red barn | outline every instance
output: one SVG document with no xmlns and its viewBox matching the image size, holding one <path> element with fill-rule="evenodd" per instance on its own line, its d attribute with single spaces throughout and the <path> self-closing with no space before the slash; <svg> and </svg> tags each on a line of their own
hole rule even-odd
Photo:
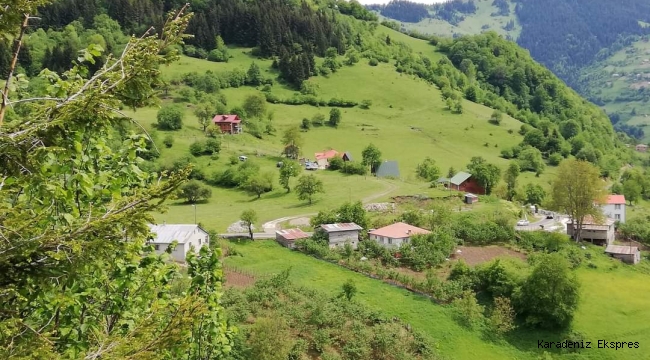
<svg viewBox="0 0 650 360">
<path fill-rule="evenodd" d="M 213 119 L 213 123 L 220 128 L 222 133 L 234 134 L 238 134 L 242 132 L 241 119 L 236 115 L 216 115 Z"/>
<path fill-rule="evenodd" d="M 477 194 L 485 194 L 485 190 L 476 180 L 471 174 L 464 172 L 459 172 L 453 177 L 449 180 L 451 189 L 466 192 Z"/>
</svg>

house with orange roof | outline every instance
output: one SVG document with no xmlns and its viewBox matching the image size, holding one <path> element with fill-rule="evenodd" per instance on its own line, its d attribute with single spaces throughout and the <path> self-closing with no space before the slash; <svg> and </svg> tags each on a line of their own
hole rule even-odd
<svg viewBox="0 0 650 360">
<path fill-rule="evenodd" d="M 626 219 L 626 200 L 624 195 L 609 195 L 606 200 L 604 204 L 601 205 L 601 207 L 605 216 L 621 223 L 624 223 Z"/>
<path fill-rule="evenodd" d="M 398 247 L 405 243 L 409 243 L 411 236 L 421 234 L 429 234 L 430 231 L 417 227 L 401 222 L 400 222 L 377 229 L 371 230 L 368 234 L 370 239 L 385 247 Z"/>
<path fill-rule="evenodd" d="M 315 158 L 317 165 L 318 163 L 319 168 L 324 169 L 328 167 L 329 165 L 329 160 L 330 160 L 336 157 L 341 157 L 341 156 L 338 151 L 331 149 L 323 152 L 321 152 L 315 153 Z"/>
</svg>

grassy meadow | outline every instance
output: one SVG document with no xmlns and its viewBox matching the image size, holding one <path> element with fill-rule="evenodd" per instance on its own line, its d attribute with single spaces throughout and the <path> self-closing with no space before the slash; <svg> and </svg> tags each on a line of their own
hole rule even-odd
<svg viewBox="0 0 650 360">
<path fill-rule="evenodd" d="M 340 292 L 342 284 L 348 279 L 353 279 L 358 290 L 355 299 L 390 316 L 397 316 L 423 333 L 436 344 L 437 351 L 446 359 L 528 359 L 543 358 L 543 349 L 537 349 L 537 340 L 562 341 L 564 334 L 528 330 L 524 327 L 518 328 L 503 340 L 493 341 L 481 330 L 469 330 L 459 325 L 453 318 L 452 310 L 448 306 L 438 305 L 427 298 L 364 276 L 332 264 L 284 248 L 273 241 L 241 241 L 228 243 L 241 255 L 227 257 L 225 263 L 230 266 L 261 274 L 274 274 L 291 267 L 290 279 L 296 284 L 319 289 L 332 294 Z M 584 340 L 596 344 L 598 340 L 639 342 L 640 349 L 597 349 L 595 344 L 592 349 L 573 354 L 562 354 L 554 348 L 549 351 L 550 355 L 572 359 L 610 359 L 647 358 L 647 352 L 643 349 L 650 329 L 650 312 L 647 308 L 647 299 L 650 294 L 650 267 L 646 264 L 635 267 L 627 266 L 606 257 L 598 247 L 589 247 L 593 262 L 599 267 L 595 269 L 582 266 L 577 272 L 581 285 L 581 299 L 574 323 L 574 330 L 582 334 Z"/>
<path fill-rule="evenodd" d="M 304 139 L 303 156 L 313 159 L 313 154 L 330 148 L 351 153 L 354 160 L 360 161 L 362 149 L 372 142 L 380 149 L 385 160 L 398 160 L 401 176 L 399 180 L 377 180 L 370 176 L 350 176 L 324 171 L 314 172 L 324 183 L 326 193 L 319 195 L 312 206 L 279 187 L 258 199 L 239 190 L 214 188 L 210 201 L 197 205 L 196 220 L 209 228 L 221 232 L 238 219 L 241 212 L 249 208 L 255 208 L 262 222 L 285 216 L 312 213 L 325 208 L 334 207 L 347 200 L 386 200 L 395 195 L 432 194 L 429 184 L 415 178 L 415 166 L 427 156 L 435 159 L 444 176 L 451 166 L 458 171 L 464 169 L 473 156 L 481 156 L 505 170 L 509 162 L 499 157 L 501 149 L 518 144 L 523 139 L 517 132 L 522 123 L 507 116 L 499 127 L 488 123 L 493 109 L 464 100 L 464 114 L 455 114 L 446 109 L 439 90 L 422 80 L 396 72 L 393 63 L 370 66 L 365 58 L 353 66 L 345 66 L 327 77 L 319 76 L 309 79 L 318 87 L 317 96 L 324 99 L 335 97 L 357 101 L 372 100 L 369 110 L 358 107 L 342 109 L 342 121 L 338 128 L 314 127 L 302 133 Z M 275 133 L 259 139 L 247 134 L 221 136 L 222 150 L 217 160 L 206 156 L 192 160 L 207 174 L 226 166 L 231 155 L 246 155 L 261 166 L 262 170 L 277 172 L 276 163 L 281 160 L 282 134 L 287 128 L 299 125 L 303 118 L 311 118 L 318 113 L 329 116 L 330 107 L 296 106 L 268 103 L 268 111 L 273 113 Z M 157 108 L 147 108 L 127 113 L 147 129 L 155 133 L 161 153 L 160 163 L 169 163 L 188 155 L 190 143 L 205 138 L 194 115 L 192 104 L 180 104 L 185 108 L 184 128 L 178 131 L 155 130 Z M 186 57 L 163 69 L 163 76 L 168 80 L 179 79 L 183 74 L 193 71 L 200 73 L 210 70 L 216 73 L 237 68 L 246 71 L 253 61 L 259 65 L 265 77 L 276 78 L 278 74 L 271 67 L 271 61 L 251 57 L 250 49 L 232 48 L 228 63 L 218 63 Z M 433 46 L 382 26 L 377 31 L 378 36 L 405 42 L 415 50 L 433 59 L 441 56 Z M 190 205 L 171 201 L 168 213 L 155 215 L 158 221 L 177 222 L 192 222 L 195 210 Z M 246 97 L 260 91 L 252 87 L 222 89 L 229 108 L 241 105 Z M 520 175 L 520 185 L 535 181 L 547 187 L 555 169 L 549 167 L 539 179 L 532 172 Z M 281 97 L 291 97 L 296 91 L 276 82 L 271 91 Z M 161 140 L 171 133 L 174 139 L 173 148 L 164 148 Z M 179 87 L 173 87 L 162 104 L 171 103 Z"/>
</svg>

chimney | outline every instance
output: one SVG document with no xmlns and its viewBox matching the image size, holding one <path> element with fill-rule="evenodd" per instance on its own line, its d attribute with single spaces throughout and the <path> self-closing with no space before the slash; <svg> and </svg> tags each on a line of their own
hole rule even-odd
<svg viewBox="0 0 650 360">
<path fill-rule="evenodd" d="M 410 235 L 411 234 L 411 230 L 409 230 L 411 229 L 407 230 L 407 234 Z"/>
</svg>

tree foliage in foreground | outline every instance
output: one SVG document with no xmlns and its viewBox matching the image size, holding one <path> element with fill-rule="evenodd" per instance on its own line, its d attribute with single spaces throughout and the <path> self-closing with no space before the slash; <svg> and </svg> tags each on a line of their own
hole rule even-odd
<svg viewBox="0 0 650 360">
<path fill-rule="evenodd" d="M 190 17 L 180 13 L 169 18 L 161 34 L 146 33 L 142 38 L 132 38 L 120 58 L 109 57 L 89 80 L 85 67 L 102 54 L 98 46 L 82 51 L 80 63 L 61 76 L 46 70 L 41 76 L 53 86 L 48 88 L 47 99 L 22 99 L 30 104 L 29 121 L 14 121 L 0 126 L 0 239 L 0 271 L 3 275 L 0 284 L 0 358 L 172 359 L 220 358 L 227 351 L 233 334 L 226 322 L 219 302 L 222 274 L 218 264 L 218 255 L 204 246 L 199 257 L 189 254 L 186 280 L 182 281 L 180 267 L 165 260 L 167 255 L 157 256 L 145 242 L 149 235 L 147 223 L 154 221 L 151 216 L 187 177 L 189 169 L 165 175 L 146 172 L 141 168 L 142 160 L 139 156 L 147 147 L 145 137 L 138 135 L 122 136 L 113 129 L 125 118 L 117 111 L 122 105 L 133 107 L 153 104 L 159 77 L 158 67 L 178 59 L 174 51 L 162 52 L 164 48 L 180 43 Z M 4 10 L 1 31 L 18 29 L 23 16 L 36 10 L 22 6 L 45 3 L 20 1 Z M 110 147 L 109 141 L 117 142 L 118 146 Z"/>
<path fill-rule="evenodd" d="M 272 278 L 259 281 L 252 287 L 242 290 L 234 288 L 227 290 L 222 300 L 228 311 L 229 318 L 242 329 L 232 350 L 238 355 L 232 359 L 303 359 L 317 356 L 322 359 L 371 359 L 386 360 L 393 359 L 412 360 L 435 359 L 434 349 L 418 332 L 397 320 L 385 317 L 383 314 L 370 310 L 350 297 L 327 294 L 291 284 L 288 280 L 288 270 Z M 347 281 L 349 294 L 353 294 L 354 282 Z"/>
</svg>

